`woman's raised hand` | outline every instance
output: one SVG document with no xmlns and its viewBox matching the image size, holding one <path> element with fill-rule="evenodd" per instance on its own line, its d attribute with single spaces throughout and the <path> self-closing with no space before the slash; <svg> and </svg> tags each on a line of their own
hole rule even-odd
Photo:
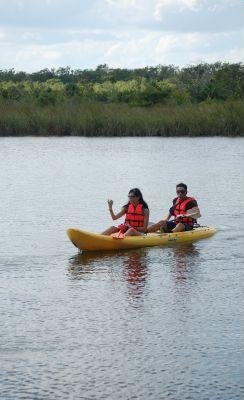
<svg viewBox="0 0 244 400">
<path fill-rule="evenodd" d="M 108 199 L 110 200 L 107 201 L 108 203 L 109 208 L 112 208 L 113 204 L 113 200 Z"/>
</svg>

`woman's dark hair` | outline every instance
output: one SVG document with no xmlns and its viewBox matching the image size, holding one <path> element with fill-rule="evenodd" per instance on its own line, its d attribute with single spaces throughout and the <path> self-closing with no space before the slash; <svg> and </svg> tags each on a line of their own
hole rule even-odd
<svg viewBox="0 0 244 400">
<path fill-rule="evenodd" d="M 183 187 L 187 193 L 187 185 L 183 183 L 180 183 L 176 185 L 176 189 L 178 187 Z"/>
<path fill-rule="evenodd" d="M 139 204 L 142 204 L 144 209 L 145 208 L 148 209 L 148 205 L 147 204 L 144 200 L 141 192 L 138 188 L 134 188 L 129 191 L 129 195 L 132 194 L 139 198 Z M 128 207 L 130 203 L 129 201 L 124 207 Z"/>
</svg>

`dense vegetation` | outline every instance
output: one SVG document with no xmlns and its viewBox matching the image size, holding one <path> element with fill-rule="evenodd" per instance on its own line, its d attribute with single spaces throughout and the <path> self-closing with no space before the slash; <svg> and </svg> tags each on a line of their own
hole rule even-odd
<svg viewBox="0 0 244 400">
<path fill-rule="evenodd" d="M 30 74 L 11 70 L 0 71 L 0 135 L 24 135 L 28 134 L 63 135 L 84 135 L 91 136 L 104 135 L 108 136 L 119 135 L 155 135 L 159 136 L 182 135 L 244 135 L 244 68 L 242 64 L 217 63 L 213 64 L 201 64 L 180 69 L 173 66 L 165 66 L 149 67 L 131 70 L 125 69 L 112 69 L 105 65 L 100 65 L 94 70 L 71 70 L 69 67 L 49 70 L 47 69 Z"/>
</svg>

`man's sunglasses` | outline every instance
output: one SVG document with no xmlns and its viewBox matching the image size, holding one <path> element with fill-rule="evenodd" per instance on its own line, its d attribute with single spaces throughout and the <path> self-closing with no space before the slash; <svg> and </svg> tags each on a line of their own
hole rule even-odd
<svg viewBox="0 0 244 400">
<path fill-rule="evenodd" d="M 186 192 L 184 189 L 180 189 L 175 191 L 177 192 L 175 193 L 182 193 L 182 194 Z"/>
</svg>

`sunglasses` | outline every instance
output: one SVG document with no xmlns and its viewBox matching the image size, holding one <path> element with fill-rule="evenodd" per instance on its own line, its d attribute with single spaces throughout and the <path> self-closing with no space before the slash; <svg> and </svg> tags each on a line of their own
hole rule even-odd
<svg viewBox="0 0 244 400">
<path fill-rule="evenodd" d="M 135 198 L 137 196 L 133 195 L 128 195 L 128 198 Z"/>
<path fill-rule="evenodd" d="M 180 190 L 176 190 L 176 193 L 182 193 L 183 194 L 187 192 L 183 189 L 178 189 Z"/>
</svg>

